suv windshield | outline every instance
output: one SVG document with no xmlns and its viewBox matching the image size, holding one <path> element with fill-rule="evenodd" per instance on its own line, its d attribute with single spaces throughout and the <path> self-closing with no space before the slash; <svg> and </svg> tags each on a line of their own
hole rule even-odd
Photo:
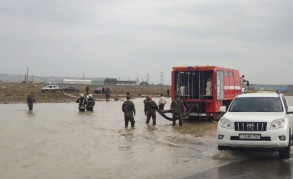
<svg viewBox="0 0 293 179">
<path fill-rule="evenodd" d="M 283 107 L 280 98 L 276 97 L 247 97 L 243 98 L 236 98 L 231 105 L 229 109 L 229 112 L 281 112 L 283 111 Z"/>
</svg>

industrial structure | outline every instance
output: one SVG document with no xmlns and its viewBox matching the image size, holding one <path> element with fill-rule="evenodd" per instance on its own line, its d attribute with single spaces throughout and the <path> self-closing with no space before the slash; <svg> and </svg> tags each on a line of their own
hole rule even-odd
<svg viewBox="0 0 293 179">
<path fill-rule="evenodd" d="M 119 85 L 132 86 L 134 86 L 138 83 L 135 81 L 122 81 L 118 80 L 115 78 L 106 78 L 104 81 L 104 85 L 108 86 Z"/>
</svg>

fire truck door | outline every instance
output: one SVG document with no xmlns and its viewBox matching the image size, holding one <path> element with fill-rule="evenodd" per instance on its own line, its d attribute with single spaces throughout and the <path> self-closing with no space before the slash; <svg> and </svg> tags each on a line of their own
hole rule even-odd
<svg viewBox="0 0 293 179">
<path fill-rule="evenodd" d="M 223 100 L 224 98 L 224 71 L 217 71 L 217 100 Z"/>
</svg>

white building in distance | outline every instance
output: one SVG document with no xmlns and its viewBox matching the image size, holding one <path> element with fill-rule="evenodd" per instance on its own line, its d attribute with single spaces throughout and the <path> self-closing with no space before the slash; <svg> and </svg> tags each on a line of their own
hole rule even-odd
<svg viewBox="0 0 293 179">
<path fill-rule="evenodd" d="M 76 79 L 63 79 L 63 83 L 66 84 L 78 84 L 91 85 L 91 80 Z"/>
</svg>

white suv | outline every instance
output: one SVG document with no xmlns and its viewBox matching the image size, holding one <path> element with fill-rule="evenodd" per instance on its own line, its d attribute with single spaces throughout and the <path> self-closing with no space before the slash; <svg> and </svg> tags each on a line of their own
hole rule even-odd
<svg viewBox="0 0 293 179">
<path fill-rule="evenodd" d="M 45 92 L 55 92 L 59 90 L 59 85 L 49 85 L 40 89 L 42 90 L 40 91 Z"/>
<path fill-rule="evenodd" d="M 217 134 L 218 148 L 220 150 L 226 150 L 236 148 L 267 148 L 279 151 L 279 157 L 283 159 L 290 157 L 290 149 L 292 136 L 293 122 L 292 120 L 293 106 L 288 106 L 286 101 L 283 95 L 278 93 L 248 93 L 239 95 L 233 100 L 227 111 L 225 106 L 220 107 L 220 112 L 226 112 L 222 118 L 218 122 Z"/>
</svg>

